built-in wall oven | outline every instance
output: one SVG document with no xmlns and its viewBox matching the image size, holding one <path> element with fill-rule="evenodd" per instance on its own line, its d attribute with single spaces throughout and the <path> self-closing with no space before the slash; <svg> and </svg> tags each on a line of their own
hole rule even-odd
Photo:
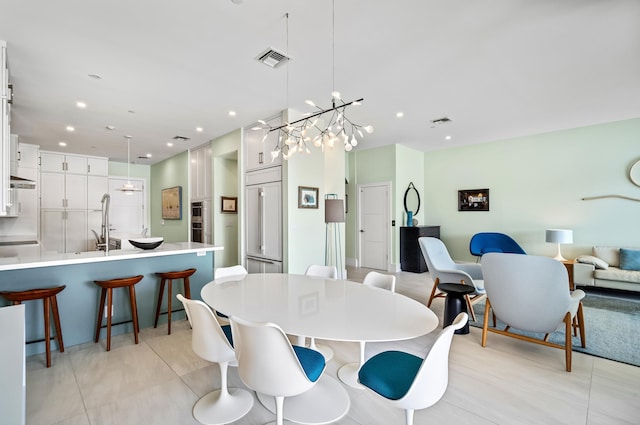
<svg viewBox="0 0 640 425">
<path fill-rule="evenodd" d="M 203 202 L 191 202 L 191 242 L 197 242 L 204 243 L 205 239 L 203 224 L 203 213 L 204 207 Z"/>
</svg>

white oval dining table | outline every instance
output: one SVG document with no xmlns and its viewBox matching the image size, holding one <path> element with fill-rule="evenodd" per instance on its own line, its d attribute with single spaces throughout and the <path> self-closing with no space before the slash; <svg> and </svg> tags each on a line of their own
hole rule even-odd
<svg viewBox="0 0 640 425">
<path fill-rule="evenodd" d="M 346 280 L 336 280 L 293 274 L 249 274 L 242 276 L 234 276 L 216 280 L 205 285 L 201 292 L 202 299 L 218 312 L 256 322 L 271 322 L 277 324 L 288 334 L 335 341 L 376 342 L 403 340 L 419 337 L 432 331 L 438 326 L 438 317 L 426 306 L 404 295 Z M 357 373 L 364 360 L 362 357 L 359 362 L 343 365 L 338 373 L 341 380 L 349 385 L 358 388 Z M 301 408 L 300 414 L 304 416 L 304 423 L 328 423 L 323 419 L 309 420 L 309 408 Z M 291 420 L 302 419 L 292 417 L 292 402 L 289 398 L 286 404 L 285 415 Z M 321 405 L 316 398 L 312 404 Z M 324 410 L 321 414 L 330 414 Z M 305 405 L 308 401 L 299 403 Z"/>
</svg>

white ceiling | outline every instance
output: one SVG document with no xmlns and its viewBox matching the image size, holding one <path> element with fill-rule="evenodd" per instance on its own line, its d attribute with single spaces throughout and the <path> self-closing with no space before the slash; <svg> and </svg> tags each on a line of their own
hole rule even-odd
<svg viewBox="0 0 640 425">
<path fill-rule="evenodd" d="M 44 149 L 103 156 L 126 162 L 126 135 L 132 135 L 131 157 L 140 163 L 153 163 L 288 108 L 303 112 L 310 109 L 303 100 L 312 99 L 321 106 L 330 107 L 330 93 L 335 87 L 347 101 L 363 97 L 363 106 L 350 108 L 349 116 L 354 122 L 376 128 L 357 149 L 396 143 L 426 151 L 632 118 L 640 116 L 640 0 L 335 0 L 335 36 L 332 43 L 332 0 L 244 0 L 238 5 L 229 0 L 0 0 L 0 38 L 8 43 L 11 80 L 15 88 L 11 131 L 20 135 L 23 142 L 37 144 Z M 292 60 L 288 65 L 273 70 L 253 59 L 268 46 L 288 53 Z M 453 122 L 431 129 L 430 120 L 448 116 Z M 185 136 L 191 140 L 165 146 L 175 136 Z M 79 99 L 89 105 L 84 111 L 74 106 Z M 75 133 L 66 132 L 66 125 L 75 125 Z M 100 74 L 101 80 L 90 79 L 87 74 Z M 151 152 L 151 160 L 136 159 Z"/>
</svg>

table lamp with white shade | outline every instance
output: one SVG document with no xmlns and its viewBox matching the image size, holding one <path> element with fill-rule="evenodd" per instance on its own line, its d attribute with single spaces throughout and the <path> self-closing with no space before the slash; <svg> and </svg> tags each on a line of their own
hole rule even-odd
<svg viewBox="0 0 640 425">
<path fill-rule="evenodd" d="M 566 259 L 561 255 L 560 244 L 568 244 L 573 243 L 573 231 L 565 229 L 546 229 L 546 242 L 551 243 L 557 243 L 557 253 L 554 259 L 561 261 L 566 261 Z"/>
</svg>

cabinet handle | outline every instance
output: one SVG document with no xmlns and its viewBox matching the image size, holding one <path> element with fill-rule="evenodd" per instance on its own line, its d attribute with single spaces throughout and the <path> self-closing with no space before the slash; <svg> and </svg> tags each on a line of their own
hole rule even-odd
<svg viewBox="0 0 640 425">
<path fill-rule="evenodd" d="M 260 152 L 259 155 L 259 164 L 263 164 L 263 152 Z"/>
<path fill-rule="evenodd" d="M 91 172 L 90 168 L 90 164 L 88 164 L 87 167 L 87 173 L 90 173 Z"/>
<path fill-rule="evenodd" d="M 17 154 L 17 161 L 21 161 L 21 151 L 18 151 Z"/>
<path fill-rule="evenodd" d="M 258 209 L 258 223 L 259 245 L 258 247 L 261 253 L 264 253 L 263 240 L 264 217 L 263 210 L 263 205 L 264 191 L 260 190 L 258 194 L 259 198 L 258 203 L 259 208 Z"/>
</svg>

